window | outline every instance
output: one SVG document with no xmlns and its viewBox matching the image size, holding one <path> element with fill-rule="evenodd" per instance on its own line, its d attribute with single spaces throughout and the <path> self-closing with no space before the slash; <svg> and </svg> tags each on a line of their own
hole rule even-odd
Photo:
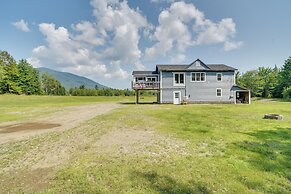
<svg viewBox="0 0 291 194">
<path fill-rule="evenodd" d="M 206 77 L 206 74 L 204 73 L 191 73 L 191 81 L 194 82 L 204 82 Z"/>
<path fill-rule="evenodd" d="M 151 82 L 155 82 L 156 81 L 156 77 L 147 77 L 147 81 Z"/>
<path fill-rule="evenodd" d="M 183 73 L 174 73 L 174 86 L 184 86 L 185 84 L 185 74 Z"/>
<path fill-rule="evenodd" d="M 141 82 L 145 81 L 145 77 L 136 77 L 136 82 Z"/>
<path fill-rule="evenodd" d="M 217 81 L 222 81 L 222 74 L 220 73 L 215 74 L 217 75 Z"/>
<path fill-rule="evenodd" d="M 221 97 L 222 95 L 222 89 L 221 88 L 217 88 L 216 91 L 216 95 L 217 97 Z"/>
</svg>

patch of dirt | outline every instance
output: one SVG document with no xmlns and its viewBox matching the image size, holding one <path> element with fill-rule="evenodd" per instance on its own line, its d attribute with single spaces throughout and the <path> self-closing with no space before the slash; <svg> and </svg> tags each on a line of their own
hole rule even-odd
<svg viewBox="0 0 291 194">
<path fill-rule="evenodd" d="M 52 183 L 51 182 L 51 181 L 55 173 L 53 169 L 49 168 L 42 168 L 44 169 L 26 170 L 18 171 L 14 171 L 7 175 L 7 176 L 1 183 L 2 188 L 1 189 L 1 193 L 31 193 L 42 190 Z M 35 186 L 32 189 L 31 185 Z M 13 190 L 10 189 L 13 188 Z"/>
<path fill-rule="evenodd" d="M 15 124 L 3 126 L 0 127 L 0 133 L 11 133 L 19 131 L 32 130 L 50 129 L 53 128 L 61 126 L 60 124 L 44 123 L 18 123 L 20 124 Z"/>
<path fill-rule="evenodd" d="M 188 155 L 187 150 L 187 142 L 180 139 L 175 138 L 171 136 L 166 136 L 157 132 L 153 129 L 145 129 L 147 130 L 139 129 L 121 129 L 109 132 L 103 135 L 99 140 L 94 143 L 94 149 L 97 154 L 107 154 L 113 156 L 132 155 L 141 154 L 145 154 L 150 156 L 159 157 L 164 157 L 166 158 L 170 156 L 170 154 L 175 153 L 179 155 Z"/>
<path fill-rule="evenodd" d="M 21 140 L 37 135 L 49 132 L 56 131 L 60 131 L 73 128 L 77 126 L 81 123 L 85 121 L 89 120 L 99 115 L 105 114 L 121 106 L 116 103 L 98 103 L 94 104 L 87 105 L 66 107 L 62 108 L 57 112 L 49 116 L 43 117 L 44 118 L 31 119 L 24 122 L 9 122 L 0 124 L 0 144 Z"/>
</svg>

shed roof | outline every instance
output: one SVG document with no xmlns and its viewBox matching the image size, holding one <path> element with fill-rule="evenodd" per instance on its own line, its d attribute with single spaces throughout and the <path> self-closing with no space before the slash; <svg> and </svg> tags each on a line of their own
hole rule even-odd
<svg viewBox="0 0 291 194">
<path fill-rule="evenodd" d="M 237 90 L 242 91 L 249 91 L 249 90 L 243 87 L 237 85 L 233 85 L 231 89 L 231 90 L 235 91 L 239 91 Z"/>
</svg>

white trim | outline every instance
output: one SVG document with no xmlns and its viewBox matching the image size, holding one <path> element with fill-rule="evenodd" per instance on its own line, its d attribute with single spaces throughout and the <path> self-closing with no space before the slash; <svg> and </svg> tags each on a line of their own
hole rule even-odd
<svg viewBox="0 0 291 194">
<path fill-rule="evenodd" d="M 146 81 L 148 81 L 148 78 L 155 78 L 155 81 L 157 81 L 157 77 L 151 76 L 153 77 L 146 77 Z"/>
<path fill-rule="evenodd" d="M 237 92 L 243 92 L 248 91 L 249 95 L 249 100 L 248 104 L 251 104 L 251 91 L 249 90 L 236 90 L 234 91 L 235 93 L 235 104 L 237 104 L 236 101 L 237 96 Z"/>
<path fill-rule="evenodd" d="M 159 75 L 160 83 L 160 103 L 162 103 L 162 71 L 160 71 L 160 77 Z"/>
<path fill-rule="evenodd" d="M 223 97 L 222 96 L 222 88 L 216 88 L 216 97 Z M 217 94 L 217 90 L 220 90 L 221 91 L 221 95 L 219 96 Z"/>
<path fill-rule="evenodd" d="M 190 72 L 190 82 L 206 82 L 206 74 L 207 76 L 206 72 L 194 72 Z M 194 73 L 198 73 L 202 74 L 203 73 L 204 75 L 204 81 L 193 81 L 192 78 L 192 74 Z M 200 78 L 201 80 L 201 76 L 200 74 Z"/>
<path fill-rule="evenodd" d="M 236 85 L 236 75 L 237 71 L 235 69 L 233 77 L 234 83 L 232 84 Z"/>
<path fill-rule="evenodd" d="M 173 104 L 175 104 L 175 93 L 179 93 L 179 103 L 177 104 L 181 104 L 182 99 L 181 98 L 181 91 L 173 91 Z"/>
<path fill-rule="evenodd" d="M 185 72 L 173 72 L 173 86 L 185 86 L 186 77 Z M 183 75 L 184 80 L 184 84 L 176 84 L 175 81 L 175 74 L 183 74 L 184 76 Z"/>
<path fill-rule="evenodd" d="M 221 73 L 216 73 L 216 81 L 218 82 L 222 82 L 223 80 L 223 74 Z M 218 74 L 222 75 L 221 76 L 221 80 L 218 80 Z"/>
</svg>

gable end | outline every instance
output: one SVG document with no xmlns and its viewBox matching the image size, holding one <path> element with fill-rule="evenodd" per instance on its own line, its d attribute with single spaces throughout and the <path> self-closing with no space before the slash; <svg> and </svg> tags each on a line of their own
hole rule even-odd
<svg viewBox="0 0 291 194">
<path fill-rule="evenodd" d="M 199 59 L 197 59 L 188 66 L 187 70 L 209 70 L 210 68 L 204 63 Z"/>
</svg>

